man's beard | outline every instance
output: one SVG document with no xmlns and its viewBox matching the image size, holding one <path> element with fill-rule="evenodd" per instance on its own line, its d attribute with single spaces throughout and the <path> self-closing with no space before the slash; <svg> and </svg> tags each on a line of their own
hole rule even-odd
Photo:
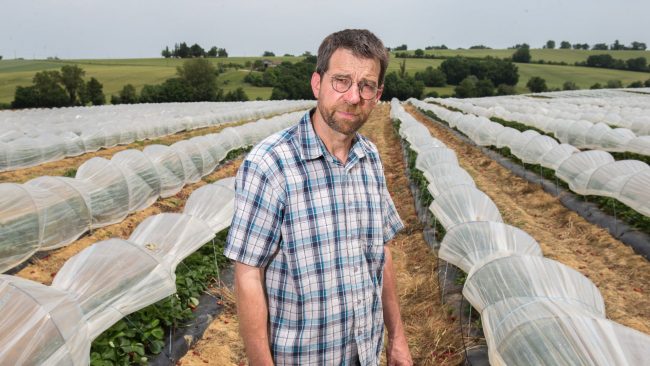
<svg viewBox="0 0 650 366">
<path fill-rule="evenodd" d="M 363 115 L 360 110 L 350 111 L 344 110 L 343 112 L 355 114 L 356 118 L 351 120 L 347 120 L 343 121 L 336 119 L 335 114 L 337 110 L 335 109 L 331 111 L 325 110 L 318 108 L 322 111 L 321 116 L 326 123 L 331 128 L 335 131 L 348 136 L 354 135 L 363 125 L 366 121 L 369 115 Z"/>
</svg>

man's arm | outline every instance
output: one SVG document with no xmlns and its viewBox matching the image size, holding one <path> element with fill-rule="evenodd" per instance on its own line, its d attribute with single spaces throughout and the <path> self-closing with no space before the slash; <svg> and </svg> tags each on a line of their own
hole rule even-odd
<svg viewBox="0 0 650 366">
<path fill-rule="evenodd" d="M 384 320 L 388 333 L 387 357 L 388 365 L 413 365 L 413 363 L 405 336 L 399 308 L 399 303 L 396 288 L 396 282 L 391 253 L 389 247 L 384 245 L 385 261 L 383 279 L 382 300 Z"/>
<path fill-rule="evenodd" d="M 270 349 L 268 335 L 268 307 L 264 291 L 263 283 L 264 279 L 263 268 L 259 268 L 240 263 L 235 261 L 235 288 L 240 329 L 240 333 L 243 339 L 246 352 L 248 359 L 251 366 L 265 365 L 273 365 Z"/>
</svg>

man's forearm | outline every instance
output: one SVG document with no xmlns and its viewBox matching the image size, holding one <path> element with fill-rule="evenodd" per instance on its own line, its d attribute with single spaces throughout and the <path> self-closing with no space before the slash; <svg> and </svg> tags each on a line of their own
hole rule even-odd
<svg viewBox="0 0 650 366">
<path fill-rule="evenodd" d="M 388 333 L 388 343 L 386 351 L 387 355 L 387 364 L 390 366 L 412 366 L 413 364 L 405 334 L 399 307 L 399 301 L 396 289 L 396 279 L 392 261 L 392 256 L 389 249 L 386 245 L 384 249 L 386 261 L 385 261 L 383 286 L 382 291 L 382 300 L 384 320 Z"/>
<path fill-rule="evenodd" d="M 383 278 L 382 299 L 384 321 L 388 332 L 389 340 L 397 337 L 404 336 L 403 324 L 402 323 L 399 306 L 399 301 L 396 289 L 396 279 L 392 261 L 392 257 L 389 249 L 385 246 L 385 262 Z"/>
<path fill-rule="evenodd" d="M 251 366 L 264 365 L 273 365 L 273 362 L 270 351 L 268 335 L 268 308 L 264 292 L 262 269 L 239 263 L 235 263 L 235 287 L 237 302 L 237 306 L 240 328 L 240 332 L 244 342 L 245 350 Z"/>
</svg>

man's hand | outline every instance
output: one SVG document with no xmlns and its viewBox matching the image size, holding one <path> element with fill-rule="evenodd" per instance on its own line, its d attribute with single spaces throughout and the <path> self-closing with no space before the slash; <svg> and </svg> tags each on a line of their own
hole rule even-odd
<svg viewBox="0 0 650 366">
<path fill-rule="evenodd" d="M 388 366 L 412 366 L 413 363 L 409 348 L 405 338 L 403 336 L 391 341 L 389 338 L 386 350 L 387 362 Z"/>
</svg>

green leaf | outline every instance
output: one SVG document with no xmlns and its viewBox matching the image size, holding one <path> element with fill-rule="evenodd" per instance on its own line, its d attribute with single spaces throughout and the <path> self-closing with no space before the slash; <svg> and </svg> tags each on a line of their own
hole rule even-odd
<svg viewBox="0 0 650 366">
<path fill-rule="evenodd" d="M 151 353 L 155 354 L 159 354 L 162 350 L 164 346 L 164 342 L 160 341 L 152 341 L 149 346 Z"/>
<path fill-rule="evenodd" d="M 158 319 L 154 319 L 149 323 L 149 327 L 150 329 L 158 326 L 160 322 L 160 320 Z"/>
<path fill-rule="evenodd" d="M 145 352 L 144 345 L 140 343 L 139 343 L 132 345 L 132 350 L 138 354 L 138 355 L 143 356 L 145 355 Z"/>
<path fill-rule="evenodd" d="M 151 336 L 155 338 L 156 339 L 162 339 L 164 336 L 164 332 L 162 328 L 156 328 L 151 331 Z"/>
<path fill-rule="evenodd" d="M 197 306 L 199 305 L 199 301 L 198 299 L 194 297 L 190 297 L 190 299 L 189 300 L 192 305 Z"/>
</svg>

